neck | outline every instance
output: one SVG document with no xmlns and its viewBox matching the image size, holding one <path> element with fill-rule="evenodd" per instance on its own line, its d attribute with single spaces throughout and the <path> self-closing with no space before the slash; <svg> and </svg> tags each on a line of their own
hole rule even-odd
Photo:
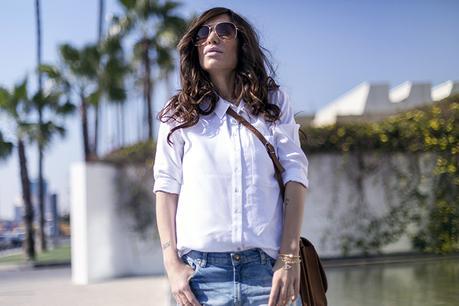
<svg viewBox="0 0 459 306">
<path fill-rule="evenodd" d="M 221 72 L 211 75 L 211 80 L 214 85 L 217 89 L 219 95 L 224 99 L 232 103 L 237 105 L 238 104 L 233 95 L 234 83 L 235 75 L 234 71 L 231 71 L 227 73 L 225 72 L 223 73 Z"/>
</svg>

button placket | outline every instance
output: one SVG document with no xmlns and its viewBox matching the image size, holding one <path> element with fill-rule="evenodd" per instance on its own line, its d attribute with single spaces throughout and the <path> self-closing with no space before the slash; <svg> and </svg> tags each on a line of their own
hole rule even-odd
<svg viewBox="0 0 459 306">
<path fill-rule="evenodd" d="M 238 164 L 237 147 L 237 143 L 238 143 L 237 139 L 236 126 L 237 122 L 236 119 L 228 115 L 230 126 L 230 131 L 233 156 L 232 181 L 232 188 L 237 189 L 237 179 L 234 168 Z M 237 214 L 235 210 L 237 200 L 236 199 L 233 192 L 232 201 L 232 239 L 234 243 L 237 243 L 238 237 Z"/>
<path fill-rule="evenodd" d="M 236 130 L 237 132 L 237 136 L 236 140 L 237 146 L 237 163 L 235 164 L 236 182 L 236 190 L 235 194 L 236 202 L 236 210 L 235 212 L 237 216 L 238 240 L 242 244 L 242 197 L 241 199 L 242 179 L 241 173 L 242 163 L 241 150 L 240 133 L 241 123 L 237 122 Z"/>
<path fill-rule="evenodd" d="M 232 206 L 233 211 L 232 215 L 233 227 L 233 231 L 232 235 L 234 243 L 241 243 L 242 239 L 242 213 L 241 188 L 241 182 L 242 178 L 241 173 L 241 156 L 240 133 L 240 128 L 241 124 L 235 118 L 231 117 L 230 122 L 233 147 L 234 156 L 233 177 L 233 189 L 234 187 Z"/>
</svg>

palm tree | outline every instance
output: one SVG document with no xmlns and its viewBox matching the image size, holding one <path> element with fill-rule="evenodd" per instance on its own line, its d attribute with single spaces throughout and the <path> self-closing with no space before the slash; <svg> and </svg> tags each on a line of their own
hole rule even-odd
<svg viewBox="0 0 459 306">
<path fill-rule="evenodd" d="M 69 100 L 65 99 L 64 92 L 50 79 L 49 79 L 44 89 L 38 90 L 32 98 L 30 107 L 41 114 L 38 122 L 31 136 L 33 141 L 38 145 L 41 158 L 38 159 L 40 164 L 39 169 L 39 180 L 42 180 L 43 168 L 43 153 L 50 145 L 52 140 L 56 134 L 64 137 L 66 133 L 65 127 L 60 123 L 57 122 L 58 119 L 62 119 L 66 116 L 73 114 L 75 110 L 75 107 Z M 45 231 L 44 233 L 44 206 L 42 201 L 39 207 L 40 211 L 40 243 L 42 252 L 47 250 Z M 43 113 L 47 114 L 47 121 L 43 115 Z M 44 184 L 42 182 L 38 184 Z"/>
<path fill-rule="evenodd" d="M 40 71 L 47 73 L 48 77 L 58 84 L 69 99 L 76 96 L 79 100 L 84 156 L 85 161 L 88 161 L 97 159 L 96 152 L 92 150 L 95 146 L 90 144 L 90 129 L 88 119 L 88 107 L 98 105 L 102 98 L 112 101 L 121 102 L 125 101 L 126 97 L 124 85 L 124 78 L 129 70 L 123 59 L 122 50 L 119 38 L 115 35 L 107 38 L 100 45 L 90 44 L 78 49 L 68 44 L 64 44 L 59 47 L 62 64 L 59 68 L 52 65 L 40 65 Z"/>
<path fill-rule="evenodd" d="M 98 101 L 94 103 L 100 104 L 99 100 L 103 99 L 109 103 L 117 106 L 119 122 L 117 132 L 119 141 L 117 145 L 122 145 L 124 142 L 124 117 L 125 113 L 123 109 L 127 96 L 125 85 L 125 79 L 132 71 L 129 63 L 127 63 L 122 45 L 122 40 L 121 33 L 115 31 L 111 31 L 100 41 L 99 48 L 103 55 L 101 63 L 98 72 Z"/>
<path fill-rule="evenodd" d="M 26 257 L 28 261 L 34 261 L 36 257 L 34 235 L 33 221 L 34 215 L 31 198 L 30 183 L 28 172 L 27 161 L 25 146 L 26 139 L 30 139 L 34 125 L 27 121 L 27 115 L 30 111 L 30 103 L 27 96 L 27 79 L 18 84 L 10 91 L 0 86 L 0 111 L 4 112 L 12 121 L 14 125 L 15 137 L 17 145 L 21 184 L 22 188 L 22 196 L 25 209 L 24 218 L 24 222 L 26 230 L 25 237 L 25 246 Z"/>
<path fill-rule="evenodd" d="M 61 88 L 65 90 L 65 94 L 69 97 L 77 96 L 80 101 L 79 107 L 81 119 L 81 124 L 83 143 L 83 152 L 85 161 L 95 159 L 90 146 L 87 109 L 89 104 L 89 97 L 90 93 L 93 89 L 97 71 L 96 65 L 99 63 L 100 57 L 95 45 L 87 45 L 80 50 L 68 44 L 64 44 L 59 47 L 60 56 L 63 63 L 62 67 L 58 68 L 52 65 L 44 64 L 39 67 L 40 71 L 45 73 Z"/>
<path fill-rule="evenodd" d="M 153 140 L 153 121 L 152 98 L 153 87 L 152 68 L 156 65 L 161 66 L 160 78 L 167 78 L 170 72 L 174 70 L 174 63 L 172 54 L 180 37 L 185 30 L 187 21 L 175 14 L 175 10 L 181 6 L 180 2 L 167 1 L 162 4 L 155 0 L 118 0 L 124 11 L 123 17 L 115 17 L 115 21 L 122 30 L 125 35 L 130 33 L 139 34 L 140 36 L 135 38 L 134 51 L 134 62 L 140 66 L 142 72 L 141 81 L 143 92 L 143 98 L 147 114 L 148 139 Z"/>
<path fill-rule="evenodd" d="M 43 174 L 43 149 L 40 142 L 38 142 L 38 178 L 39 184 L 38 189 L 39 197 L 38 195 L 39 207 L 39 235 L 41 250 L 46 251 L 47 250 L 46 239 L 44 229 L 44 197 Z M 41 66 L 41 29 L 40 6 L 40 0 L 35 0 L 35 7 L 37 39 L 37 66 Z M 43 122 L 43 110 L 40 106 L 40 104 L 37 104 L 38 118 L 39 125 L 41 126 Z M 40 72 L 38 72 L 38 91 L 40 92 L 42 89 L 42 76 Z"/>
</svg>

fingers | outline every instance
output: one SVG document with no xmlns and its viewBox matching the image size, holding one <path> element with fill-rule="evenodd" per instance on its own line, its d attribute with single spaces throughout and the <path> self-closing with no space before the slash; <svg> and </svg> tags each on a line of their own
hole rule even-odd
<svg viewBox="0 0 459 306">
<path fill-rule="evenodd" d="M 201 305 L 192 292 L 189 286 L 187 287 L 189 288 L 184 288 L 183 290 L 175 294 L 175 298 L 177 303 L 180 305 L 186 305 L 199 306 Z"/>
<path fill-rule="evenodd" d="M 178 305 L 186 305 L 186 301 L 182 296 L 180 293 L 176 293 L 175 292 L 174 297 Z"/>
<path fill-rule="evenodd" d="M 292 285 L 287 288 L 289 288 L 287 294 L 286 300 L 286 304 L 283 305 L 291 305 L 291 303 L 293 303 L 296 297 L 293 284 Z"/>
<path fill-rule="evenodd" d="M 275 281 L 274 283 L 273 281 L 273 286 L 272 286 L 269 298 L 268 306 L 277 306 L 278 296 L 280 292 L 280 288 L 278 284 L 280 282 Z"/>
<path fill-rule="evenodd" d="M 293 283 L 293 295 L 294 299 L 291 301 L 294 302 L 296 300 L 299 294 L 299 285 L 300 279 L 295 279 Z"/>
<path fill-rule="evenodd" d="M 284 283 L 280 280 L 276 280 L 273 284 L 269 298 L 268 306 L 276 306 L 280 305 L 282 306 L 289 305 L 294 302 L 298 294 L 297 292 L 297 286 L 295 281 L 288 283 Z"/>
<path fill-rule="evenodd" d="M 289 286 L 285 284 L 281 287 L 280 291 L 280 295 L 279 293 L 277 304 L 275 305 L 287 305 L 287 304 L 289 301 Z"/>
<path fill-rule="evenodd" d="M 191 305 L 195 306 L 199 306 L 201 305 L 192 292 L 188 284 L 188 289 L 184 291 L 184 296 L 185 294 L 186 299 Z"/>
<path fill-rule="evenodd" d="M 179 282 L 181 283 L 173 294 L 175 298 L 177 303 L 180 305 L 185 305 L 190 306 L 188 305 L 197 306 L 201 306 L 201 305 L 194 294 L 193 293 L 189 284 L 189 281 L 195 272 L 193 270 L 192 273 L 188 276 L 184 282 Z"/>
</svg>

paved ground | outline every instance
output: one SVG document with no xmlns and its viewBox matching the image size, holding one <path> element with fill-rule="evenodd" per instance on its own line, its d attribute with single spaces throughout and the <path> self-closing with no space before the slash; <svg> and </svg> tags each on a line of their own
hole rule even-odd
<svg viewBox="0 0 459 306">
<path fill-rule="evenodd" d="M 114 306 L 145 306 L 170 305 L 170 299 L 168 283 L 166 276 L 149 276 L 122 278 L 101 283 L 86 285 L 74 285 L 71 281 L 71 267 L 65 267 L 32 269 L 34 268 L 23 268 L 3 267 L 0 271 L 0 305 L 9 306 L 103 306 L 107 305 Z"/>
</svg>

